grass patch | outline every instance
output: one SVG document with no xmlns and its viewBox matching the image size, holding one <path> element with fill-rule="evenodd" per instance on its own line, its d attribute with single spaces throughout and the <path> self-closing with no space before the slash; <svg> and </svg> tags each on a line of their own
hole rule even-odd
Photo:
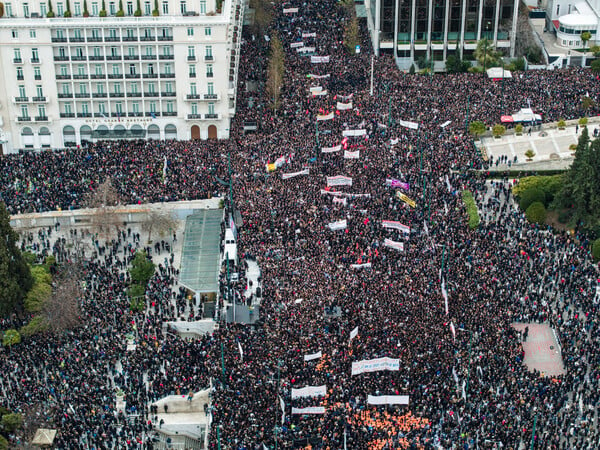
<svg viewBox="0 0 600 450">
<path fill-rule="evenodd" d="M 469 190 L 462 190 L 462 199 L 464 203 L 469 217 L 468 224 L 470 229 L 474 229 L 478 227 L 480 223 L 480 217 L 478 211 L 478 209 L 472 194 Z"/>
</svg>

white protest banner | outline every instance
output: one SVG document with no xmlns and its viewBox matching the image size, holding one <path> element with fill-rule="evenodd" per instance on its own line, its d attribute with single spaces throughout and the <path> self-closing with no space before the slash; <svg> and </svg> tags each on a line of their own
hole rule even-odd
<svg viewBox="0 0 600 450">
<path fill-rule="evenodd" d="M 302 34 L 302 38 L 315 38 L 317 37 L 316 32 L 303 32 Z"/>
<path fill-rule="evenodd" d="M 336 176 L 332 177 L 327 177 L 327 186 L 352 186 L 352 178 L 343 176 Z"/>
<path fill-rule="evenodd" d="M 342 220 L 334 222 L 328 224 L 329 229 L 333 231 L 342 230 L 347 228 L 347 220 L 345 219 L 343 220 Z"/>
<path fill-rule="evenodd" d="M 410 187 L 409 183 L 403 182 L 401 180 L 395 179 L 391 178 L 393 179 L 386 179 L 386 185 L 395 188 L 399 188 L 403 189 L 407 191 L 411 188 Z"/>
<path fill-rule="evenodd" d="M 330 195 L 338 197 L 355 198 L 370 198 L 371 194 L 346 193 L 334 191 L 330 191 L 325 189 L 321 189 L 320 191 L 321 195 Z"/>
<path fill-rule="evenodd" d="M 441 284 L 441 289 L 442 295 L 444 299 L 445 303 L 445 310 L 446 316 L 448 313 L 448 295 L 447 291 L 445 287 L 445 282 L 443 278 Z"/>
<path fill-rule="evenodd" d="M 451 321 L 450 325 L 450 329 L 452 333 L 453 337 L 454 342 L 455 341 L 456 335 L 456 331 L 453 323 Z"/>
<path fill-rule="evenodd" d="M 320 86 L 314 86 L 309 88 L 311 94 L 313 94 L 321 92 L 324 89 Z"/>
<path fill-rule="evenodd" d="M 282 178 L 283 180 L 291 178 L 302 175 L 309 175 L 309 170 L 308 168 L 301 171 L 290 173 L 288 173 L 282 174 Z"/>
<path fill-rule="evenodd" d="M 319 352 L 311 354 L 304 355 L 304 361 L 310 361 L 316 359 L 318 359 L 322 357 L 322 353 L 320 350 Z"/>
<path fill-rule="evenodd" d="M 299 9 L 300 8 L 294 7 L 292 8 L 284 8 L 283 10 L 283 14 L 298 13 Z"/>
<path fill-rule="evenodd" d="M 360 152 L 359 150 L 355 151 L 346 151 L 348 150 L 344 151 L 344 158 L 347 159 L 359 159 L 360 157 Z"/>
<path fill-rule="evenodd" d="M 390 358 L 388 357 L 379 358 L 370 360 L 364 360 L 352 363 L 351 375 L 353 376 L 364 373 L 379 371 L 399 371 L 399 359 Z"/>
<path fill-rule="evenodd" d="M 277 168 L 279 168 L 284 165 L 287 161 L 287 158 L 284 156 L 280 156 L 282 157 L 277 158 L 274 163 Z"/>
<path fill-rule="evenodd" d="M 329 63 L 330 59 L 330 56 L 313 56 L 315 55 L 311 56 L 311 63 Z"/>
<path fill-rule="evenodd" d="M 314 96 L 324 96 L 328 95 L 328 91 L 326 90 L 322 90 L 322 91 L 315 93 L 311 94 Z"/>
<path fill-rule="evenodd" d="M 390 139 L 390 143 L 391 145 L 395 145 L 398 144 L 400 139 L 398 138 L 392 138 L 394 139 Z"/>
<path fill-rule="evenodd" d="M 418 123 L 413 122 L 409 121 L 399 120 L 399 124 L 404 127 L 405 127 L 412 129 L 418 129 Z"/>
<path fill-rule="evenodd" d="M 348 110 L 353 108 L 353 103 L 351 102 L 347 103 L 343 103 L 338 101 L 336 106 L 338 110 Z"/>
<path fill-rule="evenodd" d="M 404 251 L 404 243 L 391 240 L 386 238 L 384 241 L 384 246 L 392 248 L 397 250 Z"/>
<path fill-rule="evenodd" d="M 325 408 L 323 407 L 313 407 L 297 408 L 293 407 L 292 410 L 292 414 L 324 414 L 325 412 Z"/>
<path fill-rule="evenodd" d="M 304 43 L 302 42 L 294 42 L 290 44 L 290 48 L 294 48 L 303 47 L 304 45 Z"/>
<path fill-rule="evenodd" d="M 331 120 L 335 118 L 334 112 L 331 112 L 331 113 L 324 115 L 317 115 L 317 121 L 322 121 Z"/>
<path fill-rule="evenodd" d="M 450 194 L 451 192 L 452 194 L 453 189 L 449 181 L 448 175 L 445 175 L 445 180 L 447 188 Z"/>
<path fill-rule="evenodd" d="M 450 124 L 453 123 L 449 120 L 440 125 L 441 128 L 445 128 L 446 127 Z"/>
<path fill-rule="evenodd" d="M 243 361 L 243 350 L 240 342 L 238 340 L 238 345 L 241 361 Z"/>
<path fill-rule="evenodd" d="M 358 334 L 359 329 L 357 325 L 351 332 L 350 335 L 350 341 L 352 341 Z"/>
<path fill-rule="evenodd" d="M 340 95 L 337 96 L 338 100 L 339 100 L 342 102 L 346 102 L 351 101 L 353 97 L 353 93 L 350 93 L 352 94 L 346 96 Z"/>
<path fill-rule="evenodd" d="M 341 144 L 336 146 L 330 147 L 323 147 L 321 150 L 322 153 L 331 153 L 340 151 L 342 148 Z"/>
<path fill-rule="evenodd" d="M 313 74 L 309 74 L 308 73 L 307 78 L 316 79 L 320 79 L 329 78 L 330 76 L 330 74 L 320 75 Z"/>
<path fill-rule="evenodd" d="M 344 130 L 342 134 L 344 136 L 355 137 L 359 136 L 363 136 L 367 134 L 367 130 L 365 129 L 356 129 L 352 130 Z"/>
<path fill-rule="evenodd" d="M 283 425 L 285 421 L 285 404 L 281 396 L 279 396 L 280 404 L 280 405 L 282 412 L 281 424 Z"/>
<path fill-rule="evenodd" d="M 378 396 L 368 395 L 367 402 L 368 404 L 379 405 L 390 404 L 394 404 L 409 405 L 409 395 L 388 395 Z"/>
<path fill-rule="evenodd" d="M 314 47 L 298 47 L 300 48 L 296 48 L 296 52 L 299 53 L 312 53 L 316 51 L 316 48 Z"/>
<path fill-rule="evenodd" d="M 410 227 L 406 226 L 399 222 L 395 221 L 388 221 L 384 220 L 383 222 L 382 220 L 382 225 L 384 228 L 395 229 L 407 234 L 410 234 Z"/>
<path fill-rule="evenodd" d="M 358 269 L 371 268 L 372 266 L 373 265 L 369 262 L 370 263 L 356 264 L 352 264 L 349 266 L 353 269 Z"/>
<path fill-rule="evenodd" d="M 314 397 L 325 396 L 327 392 L 326 384 L 321 386 L 307 386 L 303 388 L 298 389 L 292 388 L 291 393 L 291 397 L 292 399 L 304 397 Z"/>
<path fill-rule="evenodd" d="M 347 200 L 346 198 L 342 198 L 338 196 L 334 196 L 333 199 L 333 203 L 339 203 L 343 206 L 346 206 L 347 204 Z"/>
</svg>

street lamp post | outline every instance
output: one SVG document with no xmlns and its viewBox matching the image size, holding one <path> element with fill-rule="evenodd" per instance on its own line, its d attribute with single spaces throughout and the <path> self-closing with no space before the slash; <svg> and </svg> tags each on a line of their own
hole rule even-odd
<svg viewBox="0 0 600 450">
<path fill-rule="evenodd" d="M 486 34 L 484 44 L 485 42 L 484 59 L 483 76 L 484 82 L 485 84 L 486 65 L 487 59 L 488 39 L 488 31 L 491 24 L 491 22 L 487 20 L 486 27 Z"/>
</svg>

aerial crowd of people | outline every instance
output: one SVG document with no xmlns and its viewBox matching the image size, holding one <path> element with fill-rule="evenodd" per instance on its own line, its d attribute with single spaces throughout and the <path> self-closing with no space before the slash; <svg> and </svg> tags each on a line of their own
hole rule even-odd
<svg viewBox="0 0 600 450">
<path fill-rule="evenodd" d="M 517 72 L 502 85 L 479 74 L 410 75 L 399 71 L 389 56 L 375 58 L 372 94 L 370 44 L 364 32 L 359 54 L 350 54 L 342 43 L 347 11 L 332 0 L 287 3 L 285 13 L 278 3 L 267 37 L 278 34 L 285 50 L 285 74 L 280 105 L 273 111 L 261 90 L 267 75 L 269 40 L 246 31 L 241 57 L 238 107 L 229 141 L 101 141 L 84 148 L 5 155 L 0 161 L 0 196 L 11 214 L 81 208 L 87 195 L 109 176 L 126 204 L 209 198 L 227 194 L 228 155 L 232 166 L 233 203 L 242 216 L 237 253 L 259 262 L 262 287 L 261 320 L 254 326 L 223 323 L 213 334 L 189 341 L 164 330 L 165 321 L 196 316 L 199 307 L 181 291 L 169 243 L 146 249 L 136 234 L 125 229 L 105 240 L 84 230 L 70 231 L 70 237 L 86 244 L 80 326 L 61 334 L 39 334 L 1 353 L 2 406 L 27 413 L 58 429 L 55 448 L 74 449 L 151 448 L 156 425 L 153 403 L 166 395 L 195 392 L 212 386 L 209 449 L 312 448 L 316 449 L 489 448 L 592 449 L 600 447 L 597 409 L 600 380 L 600 342 L 597 288 L 600 276 L 589 251 L 588 238 L 530 224 L 513 203 L 510 178 L 486 179 L 488 165 L 466 130 L 471 119 L 495 125 L 502 116 L 530 105 L 546 122 L 600 114 L 598 80 L 591 71 L 579 68 Z M 546 323 L 556 331 L 565 373 L 549 376 L 524 366 L 523 336 L 513 323 Z M 127 266 L 138 248 L 163 261 L 147 287 L 145 312 L 129 311 Z M 75 257 L 73 248 L 63 245 L 58 228 L 22 234 L 22 248 L 55 255 L 60 262 Z M 469 230 L 460 192 L 471 190 L 483 220 L 477 229 Z M 397 366 L 356 374 L 355 363 L 382 358 L 399 361 Z M 2 329 L 19 328 L 27 319 L 12 317 L 2 319 Z M 124 391 L 126 410 L 117 413 L 115 392 Z M 257 121 L 257 133 L 243 134 L 243 123 Z M 126 351 L 128 335 L 136 335 L 136 350 Z M 244 295 L 244 264 L 236 290 Z M 297 394 L 305 386 L 313 389 L 309 395 Z M 222 306 L 227 291 L 221 290 L 218 301 Z M 162 175 L 167 157 L 166 183 Z"/>
</svg>

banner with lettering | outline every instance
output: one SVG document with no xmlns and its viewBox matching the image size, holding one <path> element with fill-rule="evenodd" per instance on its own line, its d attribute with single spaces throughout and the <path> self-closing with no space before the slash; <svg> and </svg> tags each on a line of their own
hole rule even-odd
<svg viewBox="0 0 600 450">
<path fill-rule="evenodd" d="M 328 224 L 328 228 L 333 231 L 342 230 L 346 228 L 347 228 L 347 220 L 345 219 L 343 220 L 341 220 L 334 222 Z"/>
<path fill-rule="evenodd" d="M 351 375 L 354 376 L 359 374 L 380 371 L 399 371 L 399 359 L 384 357 L 370 360 L 364 360 L 352 363 Z"/>
<path fill-rule="evenodd" d="M 335 118 L 334 112 L 331 112 L 331 113 L 324 115 L 317 115 L 317 121 L 322 121 L 331 120 Z"/>
<path fill-rule="evenodd" d="M 350 335 L 350 341 L 352 341 L 358 334 L 359 329 L 357 325 L 351 332 Z"/>
<path fill-rule="evenodd" d="M 309 88 L 311 94 L 315 94 L 317 93 L 322 92 L 323 88 L 320 86 L 314 86 Z"/>
<path fill-rule="evenodd" d="M 397 179 L 386 179 L 386 185 L 395 188 L 400 188 L 409 191 L 410 186 L 409 183 L 407 183 Z"/>
<path fill-rule="evenodd" d="M 369 263 L 356 264 L 352 264 L 349 266 L 353 269 L 357 269 L 355 270 L 370 268 L 372 267 L 372 265 L 369 261 Z"/>
<path fill-rule="evenodd" d="M 395 221 L 384 221 L 386 220 L 382 221 L 382 225 L 384 228 L 395 229 L 407 234 L 410 234 L 410 227 L 406 226 L 399 222 Z"/>
<path fill-rule="evenodd" d="M 309 170 L 308 168 L 301 171 L 290 173 L 288 173 L 282 174 L 282 178 L 283 180 L 295 177 L 302 175 L 309 175 Z"/>
<path fill-rule="evenodd" d="M 313 56 L 315 55 L 311 56 L 311 63 L 329 63 L 330 59 L 330 56 Z"/>
<path fill-rule="evenodd" d="M 390 404 L 394 404 L 409 405 L 409 395 L 386 395 L 380 396 L 368 395 L 367 402 L 368 404 L 379 405 Z"/>
<path fill-rule="evenodd" d="M 360 152 L 359 150 L 355 151 L 346 151 L 348 150 L 344 151 L 344 158 L 347 159 L 359 159 L 360 157 Z"/>
<path fill-rule="evenodd" d="M 298 13 L 299 9 L 300 8 L 294 7 L 290 8 L 284 8 L 283 10 L 283 14 Z"/>
<path fill-rule="evenodd" d="M 296 48 L 303 47 L 304 45 L 304 43 L 302 42 L 294 42 L 290 44 L 290 48 Z"/>
<path fill-rule="evenodd" d="M 316 38 L 317 36 L 316 32 L 303 32 L 302 34 L 302 38 Z"/>
<path fill-rule="evenodd" d="M 326 90 L 322 90 L 322 91 L 311 94 L 314 96 L 324 96 L 328 95 L 328 91 Z"/>
<path fill-rule="evenodd" d="M 400 251 L 404 251 L 404 243 L 391 240 L 386 238 L 384 241 L 384 246 L 395 249 Z"/>
<path fill-rule="evenodd" d="M 398 191 L 396 194 L 397 197 L 405 203 L 414 208 L 416 206 L 416 202 L 404 194 Z"/>
<path fill-rule="evenodd" d="M 320 406 L 321 407 L 313 407 L 297 408 L 293 407 L 292 410 L 292 414 L 324 414 L 325 412 L 325 408 Z"/>
<path fill-rule="evenodd" d="M 305 386 L 307 387 L 297 389 L 293 388 L 291 390 L 291 399 L 306 397 L 316 397 L 325 396 L 327 392 L 327 388 L 325 384 L 321 386 Z"/>
<path fill-rule="evenodd" d="M 350 94 L 346 96 L 341 95 L 337 95 L 337 99 L 342 102 L 346 102 L 351 101 L 353 97 L 353 93 Z"/>
<path fill-rule="evenodd" d="M 299 53 L 313 53 L 317 50 L 316 49 L 315 47 L 298 47 L 300 48 L 296 48 L 296 52 Z"/>
<path fill-rule="evenodd" d="M 340 205 L 345 206 L 347 205 L 347 199 L 342 197 L 336 196 L 333 197 L 333 201 L 334 205 L 336 203 L 342 204 Z"/>
<path fill-rule="evenodd" d="M 351 102 L 347 103 L 343 103 L 338 101 L 336 106 L 338 110 L 349 110 L 353 108 L 353 103 Z"/>
<path fill-rule="evenodd" d="M 399 124 L 404 127 L 405 127 L 412 129 L 418 129 L 418 123 L 413 122 L 409 121 L 399 120 Z"/>
<path fill-rule="evenodd" d="M 312 354 L 310 354 L 304 355 L 304 361 L 310 361 L 316 359 L 320 359 L 322 356 L 322 352 L 320 351 Z"/>
<path fill-rule="evenodd" d="M 351 177 L 339 176 L 335 176 L 333 177 L 327 177 L 327 186 L 352 186 L 352 179 Z"/>
<path fill-rule="evenodd" d="M 310 73 L 307 76 L 307 78 L 314 79 L 321 79 L 328 78 L 332 75 L 328 74 L 322 75 L 318 75 Z"/>
<path fill-rule="evenodd" d="M 321 150 L 322 153 L 331 153 L 340 151 L 342 148 L 341 144 L 336 146 L 330 147 L 323 147 Z"/>
<path fill-rule="evenodd" d="M 363 136 L 367 134 L 367 130 L 365 129 L 353 129 L 351 130 L 343 130 L 342 134 L 343 136 L 354 137 Z"/>
</svg>

